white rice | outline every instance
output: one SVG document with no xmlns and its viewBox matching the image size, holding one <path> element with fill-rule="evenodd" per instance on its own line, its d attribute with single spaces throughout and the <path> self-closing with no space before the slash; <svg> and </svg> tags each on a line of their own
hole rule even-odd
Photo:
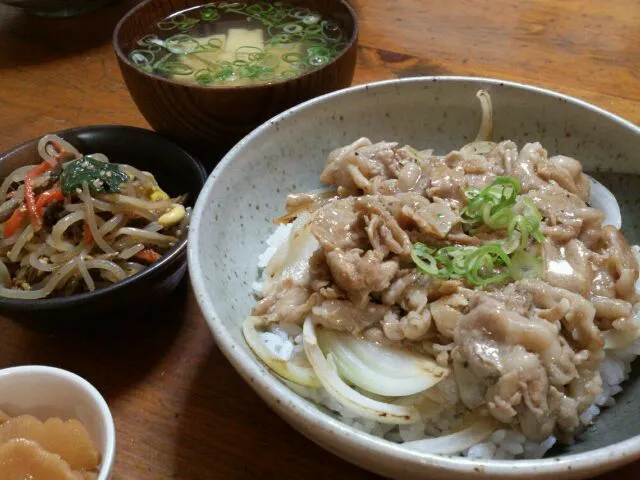
<svg viewBox="0 0 640 480">
<path fill-rule="evenodd" d="M 286 241 L 290 235 L 293 224 L 280 224 L 267 240 L 267 247 L 265 251 L 261 253 L 258 259 L 258 268 L 260 272 L 263 272 L 270 260 L 275 254 L 280 245 Z M 260 296 L 264 284 L 264 280 L 261 273 L 259 280 L 252 284 L 252 289 L 257 296 Z"/>
<path fill-rule="evenodd" d="M 353 427 L 370 434 L 393 442 L 400 443 L 439 436 L 452 430 L 463 414 L 454 407 L 457 402 L 457 391 L 449 389 L 449 397 L 453 395 L 451 408 L 439 414 L 434 418 L 407 425 L 386 424 L 353 415 L 321 388 L 315 389 L 305 387 L 283 380 L 291 389 L 324 409 L 329 414 Z M 580 421 L 584 428 L 591 425 L 602 409 L 615 405 L 615 395 L 622 391 L 622 383 L 628 378 L 631 371 L 631 364 L 640 353 L 640 338 L 624 349 L 616 350 L 605 350 L 605 357 L 601 363 L 602 391 L 596 398 L 593 404 L 581 414 Z M 542 458 L 545 454 L 557 441 L 553 435 L 539 442 L 528 441 L 521 433 L 507 428 L 503 428 L 495 431 L 488 439 L 464 451 L 460 455 L 472 459 L 531 459 Z M 284 360 L 289 360 L 293 355 L 302 353 L 302 329 L 295 325 L 274 325 L 268 331 L 261 334 L 262 338 L 266 345 L 275 355 Z M 262 272 L 281 244 L 286 241 L 291 231 L 292 225 L 280 225 L 267 240 L 267 249 L 258 258 L 259 280 L 252 285 L 256 295 L 260 296 L 264 282 Z M 434 387 L 445 391 L 449 385 L 446 379 Z M 634 246 L 634 252 L 640 258 L 640 247 Z M 634 309 L 637 315 L 640 305 L 637 304 Z"/>
</svg>

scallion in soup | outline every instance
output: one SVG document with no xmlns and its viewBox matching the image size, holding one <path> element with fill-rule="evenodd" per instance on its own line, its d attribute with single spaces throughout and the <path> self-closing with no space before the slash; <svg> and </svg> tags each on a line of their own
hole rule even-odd
<svg viewBox="0 0 640 480">
<path fill-rule="evenodd" d="M 235 2 L 208 3 L 175 13 L 152 26 L 149 34 L 139 39 L 135 47 L 129 54 L 130 61 L 143 71 L 186 83 L 205 86 L 226 85 L 243 85 L 272 82 L 298 76 L 327 64 L 340 54 L 347 45 L 345 32 L 338 22 L 306 8 L 300 8 L 281 2 L 259 2 L 255 3 Z"/>
</svg>

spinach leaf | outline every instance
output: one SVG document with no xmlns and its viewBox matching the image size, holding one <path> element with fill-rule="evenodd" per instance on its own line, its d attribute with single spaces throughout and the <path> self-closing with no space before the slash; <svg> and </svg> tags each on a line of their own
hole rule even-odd
<svg viewBox="0 0 640 480">
<path fill-rule="evenodd" d="M 82 189 L 82 183 L 87 182 L 89 189 L 92 193 L 108 192 L 109 193 L 119 193 L 121 184 L 130 180 L 128 175 L 121 170 L 117 164 L 106 163 L 87 155 L 64 165 L 60 178 L 61 187 L 64 194 L 70 194 L 75 192 L 78 188 Z"/>
</svg>

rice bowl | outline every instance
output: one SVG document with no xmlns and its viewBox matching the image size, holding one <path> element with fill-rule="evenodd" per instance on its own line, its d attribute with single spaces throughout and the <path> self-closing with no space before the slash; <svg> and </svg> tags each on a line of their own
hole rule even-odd
<svg viewBox="0 0 640 480">
<path fill-rule="evenodd" d="M 355 415 L 338 402 L 322 388 L 313 389 L 282 379 L 284 383 L 296 393 L 320 406 L 330 415 L 363 432 L 401 444 L 427 438 L 431 435 L 436 438 L 446 431 L 458 420 L 456 412 L 451 412 L 447 415 L 442 414 L 436 419 L 407 425 L 382 423 Z M 503 425 L 470 447 L 451 453 L 472 459 L 540 459 L 556 444 L 556 438 L 552 435 L 538 442 L 528 440 L 522 434 Z M 615 396 L 623 390 L 622 383 L 629 378 L 633 362 L 640 353 L 640 340 L 636 340 L 629 345 L 616 351 L 608 351 L 601 365 L 600 373 L 603 381 L 602 390 L 591 405 L 580 415 L 581 429 L 591 426 L 602 409 L 614 406 L 616 402 Z M 269 330 L 261 334 L 261 339 L 273 355 L 284 360 L 290 359 L 295 349 L 300 348 L 302 329 L 290 325 L 283 328 L 273 324 Z M 263 280 L 265 268 L 279 247 L 283 245 L 291 235 L 292 225 L 279 225 L 267 241 L 267 249 L 259 256 L 257 267 Z M 263 281 L 259 281 L 251 285 L 255 295 L 260 299 L 263 288 Z M 640 304 L 635 304 L 634 309 L 637 316 Z M 637 255 L 639 250 L 636 245 L 634 249 Z"/>
<path fill-rule="evenodd" d="M 244 338 L 255 354 L 296 392 L 357 429 L 419 451 L 479 459 L 541 458 L 556 442 L 556 431 L 567 444 L 594 420 L 603 406 L 612 406 L 640 348 L 637 257 L 618 231 L 618 206 L 614 196 L 601 185 L 594 189 L 577 160 L 561 155 L 549 156 L 539 143 L 528 143 L 520 149 L 510 141 L 491 142 L 493 110 L 488 92 L 478 91 L 484 113 L 476 140 L 446 155 L 389 142 L 372 143 L 367 137 L 331 151 L 320 178 L 328 189 L 287 195 L 285 215 L 274 221 L 281 224 L 267 241 L 267 250 L 259 256 L 260 282 L 253 285 L 258 301 L 243 323 Z"/>
<path fill-rule="evenodd" d="M 637 133 L 634 127 L 574 100 L 561 99 L 555 94 L 499 82 L 463 79 L 412 79 L 357 88 L 311 102 L 286 113 L 264 126 L 238 145 L 210 178 L 206 198 L 215 184 L 217 193 L 250 182 L 255 189 L 223 199 L 213 193 L 209 210 L 198 204 L 195 214 L 196 232 L 201 228 L 216 239 L 216 252 L 212 251 L 198 232 L 190 251 L 190 260 L 197 296 L 218 342 L 239 371 L 254 385 L 269 404 L 295 426 L 322 445 L 350 460 L 386 475 L 417 477 L 426 472 L 441 477 L 481 470 L 495 475 L 526 474 L 551 475 L 571 464 L 571 476 L 584 476 L 613 467 L 613 462 L 602 463 L 598 448 L 605 442 L 629 441 L 615 446 L 626 449 L 615 456 L 616 462 L 622 462 L 632 455 L 628 445 L 634 445 L 633 432 L 619 430 L 618 440 L 591 438 L 568 450 L 593 449 L 589 455 L 570 455 L 553 462 L 549 460 L 506 462 L 469 461 L 461 458 L 435 458 L 430 455 L 403 451 L 389 442 L 382 442 L 334 421 L 307 404 L 272 377 L 249 356 L 238 331 L 233 331 L 252 304 L 251 284 L 255 279 L 256 259 L 266 246 L 254 237 L 266 239 L 274 231 L 268 222 L 279 215 L 282 198 L 289 191 L 304 191 L 316 188 L 318 175 L 328 151 L 364 134 L 376 139 L 395 139 L 424 148 L 430 146 L 444 153 L 472 138 L 478 123 L 478 114 L 468 114 L 471 102 L 459 100 L 473 98 L 476 89 L 489 86 L 497 103 L 518 107 L 501 116 L 496 106 L 496 130 L 500 136 L 524 141 L 521 134 L 540 140 L 554 152 L 562 152 L 585 160 L 585 169 L 592 172 L 604 156 L 588 150 L 606 139 L 598 137 L 584 145 L 552 133 L 569 127 L 575 139 L 587 128 L 587 120 L 602 123 L 602 128 L 621 150 L 616 166 L 618 171 L 634 173 L 634 166 L 624 158 L 630 158 L 632 141 Z M 286 128 L 301 129 L 297 134 L 316 132 L 316 138 L 299 147 L 286 143 Z M 214 216 L 224 211 L 242 217 L 237 229 L 229 225 L 224 232 L 210 230 L 220 221 Z M 530 109 L 555 112 L 545 131 L 535 135 L 535 114 Z M 418 124 L 418 112 L 403 116 L 408 99 L 421 104 L 422 111 L 429 110 L 432 120 Z M 197 263 L 205 263 L 231 275 L 220 278 L 201 271 Z M 260 150 L 264 159 L 261 165 L 256 158 L 239 160 L 238 153 L 251 157 L 246 150 L 249 145 Z M 492 443 L 517 440 L 498 430 Z M 479 448 L 466 454 L 477 459 L 491 456 Z M 219 294 L 239 290 L 243 295 L 233 294 L 224 302 Z M 357 125 L 349 121 L 368 116 L 372 118 Z M 626 412 L 624 403 L 610 411 Z M 233 158 L 235 174 L 226 168 Z M 446 104 L 450 120 L 442 119 Z M 242 238 L 234 248 L 231 238 Z M 200 225 L 200 217 L 206 217 L 207 225 Z M 278 138 L 286 147 L 275 147 Z M 402 431 L 409 439 L 413 432 Z M 577 119 L 567 126 L 568 118 Z"/>
</svg>

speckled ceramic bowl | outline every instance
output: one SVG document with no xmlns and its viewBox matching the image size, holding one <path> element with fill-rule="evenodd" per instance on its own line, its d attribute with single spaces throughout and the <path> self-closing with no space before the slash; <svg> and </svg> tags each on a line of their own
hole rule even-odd
<svg viewBox="0 0 640 480">
<path fill-rule="evenodd" d="M 573 98 L 537 88 L 494 80 L 454 77 L 440 77 L 397 80 L 355 87 L 320 97 L 290 109 L 259 127 L 233 148 L 209 177 L 195 208 L 188 253 L 190 273 L 197 298 L 217 343 L 236 369 L 277 413 L 307 437 L 343 458 L 385 476 L 403 479 L 511 478 L 562 479 L 591 477 L 640 457 L 640 383 L 634 375 L 612 409 L 605 409 L 593 428 L 586 432 L 582 441 L 543 460 L 475 461 L 408 452 L 399 446 L 352 429 L 325 414 L 284 386 L 252 355 L 243 340 L 240 325 L 254 303 L 250 286 L 256 278 L 256 261 L 274 227 L 271 220 L 283 212 L 285 194 L 318 188 L 318 177 L 329 151 L 364 135 L 374 140 L 395 140 L 421 148 L 433 148 L 438 152 L 448 152 L 475 137 L 481 114 L 475 92 L 482 87 L 491 93 L 495 112 L 495 139 L 512 139 L 520 144 L 537 139 L 552 153 L 560 152 L 576 157 L 615 193 L 622 205 L 624 231 L 635 244 L 640 239 L 639 214 L 631 210 L 640 198 L 639 128 L 611 114 Z"/>
</svg>

